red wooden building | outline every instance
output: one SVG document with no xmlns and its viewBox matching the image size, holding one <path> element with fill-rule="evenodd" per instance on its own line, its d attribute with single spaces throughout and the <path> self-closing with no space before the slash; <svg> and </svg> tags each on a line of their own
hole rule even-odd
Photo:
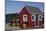
<svg viewBox="0 0 46 31">
<path fill-rule="evenodd" d="M 39 8 L 34 7 L 30 6 L 27 6 L 23 7 L 23 8 L 20 13 L 19 16 L 20 27 L 21 25 L 22 27 L 24 23 L 25 25 L 26 23 L 27 27 L 31 27 L 29 28 L 34 27 L 38 27 L 43 25 L 42 21 L 44 20 L 42 20 L 43 14 L 39 9 Z"/>
</svg>

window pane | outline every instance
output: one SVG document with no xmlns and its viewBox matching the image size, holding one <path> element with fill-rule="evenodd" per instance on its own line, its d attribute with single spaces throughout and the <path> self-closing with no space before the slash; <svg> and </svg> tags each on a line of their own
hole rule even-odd
<svg viewBox="0 0 46 31">
<path fill-rule="evenodd" d="M 41 20 L 41 15 L 40 18 Z"/>
<path fill-rule="evenodd" d="M 26 18 L 26 16 L 23 17 Z"/>
<path fill-rule="evenodd" d="M 32 20 L 34 20 L 34 16 L 32 16 Z"/>
</svg>

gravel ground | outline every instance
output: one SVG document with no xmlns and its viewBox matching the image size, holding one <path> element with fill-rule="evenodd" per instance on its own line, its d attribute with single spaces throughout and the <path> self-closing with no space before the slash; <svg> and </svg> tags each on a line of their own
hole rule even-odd
<svg viewBox="0 0 46 31">
<path fill-rule="evenodd" d="M 6 24 L 5 26 L 5 30 L 11 30 L 18 29 L 22 29 L 18 26 L 9 26 L 9 24 Z"/>
<path fill-rule="evenodd" d="M 5 24 L 5 31 L 9 31 L 16 30 L 26 30 L 24 29 L 23 29 L 18 26 L 9 26 L 9 24 Z M 30 28 L 33 29 L 42 29 L 37 27 L 36 27 L 34 28 Z"/>
</svg>

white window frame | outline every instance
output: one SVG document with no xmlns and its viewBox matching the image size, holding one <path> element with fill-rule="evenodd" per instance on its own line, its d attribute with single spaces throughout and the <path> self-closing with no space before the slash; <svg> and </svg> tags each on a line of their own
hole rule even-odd
<svg viewBox="0 0 46 31">
<path fill-rule="evenodd" d="M 42 21 L 42 15 L 41 15 L 38 16 L 38 21 Z M 40 16 L 41 16 L 41 20 L 40 17 Z"/>
<path fill-rule="evenodd" d="M 23 20 L 23 21 L 27 21 L 27 15 L 23 15 Z M 24 20 L 25 19 L 24 16 L 26 16 L 26 20 Z"/>
<path fill-rule="evenodd" d="M 32 19 L 32 16 L 34 16 L 34 20 L 30 19 L 33 21 L 36 21 L 36 15 L 32 15 L 31 16 Z"/>
</svg>

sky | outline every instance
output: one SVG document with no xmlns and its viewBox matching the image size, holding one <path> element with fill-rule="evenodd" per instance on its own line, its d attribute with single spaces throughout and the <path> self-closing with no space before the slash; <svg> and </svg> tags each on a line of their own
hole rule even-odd
<svg viewBox="0 0 46 31">
<path fill-rule="evenodd" d="M 27 5 L 28 6 L 36 7 L 39 8 L 43 13 L 44 11 L 44 3 L 40 2 L 28 2 L 24 1 L 26 2 L 22 1 L 16 1 L 6 0 L 5 3 L 5 10 L 6 14 L 15 13 L 20 13 L 23 8 L 23 7 Z"/>
</svg>

